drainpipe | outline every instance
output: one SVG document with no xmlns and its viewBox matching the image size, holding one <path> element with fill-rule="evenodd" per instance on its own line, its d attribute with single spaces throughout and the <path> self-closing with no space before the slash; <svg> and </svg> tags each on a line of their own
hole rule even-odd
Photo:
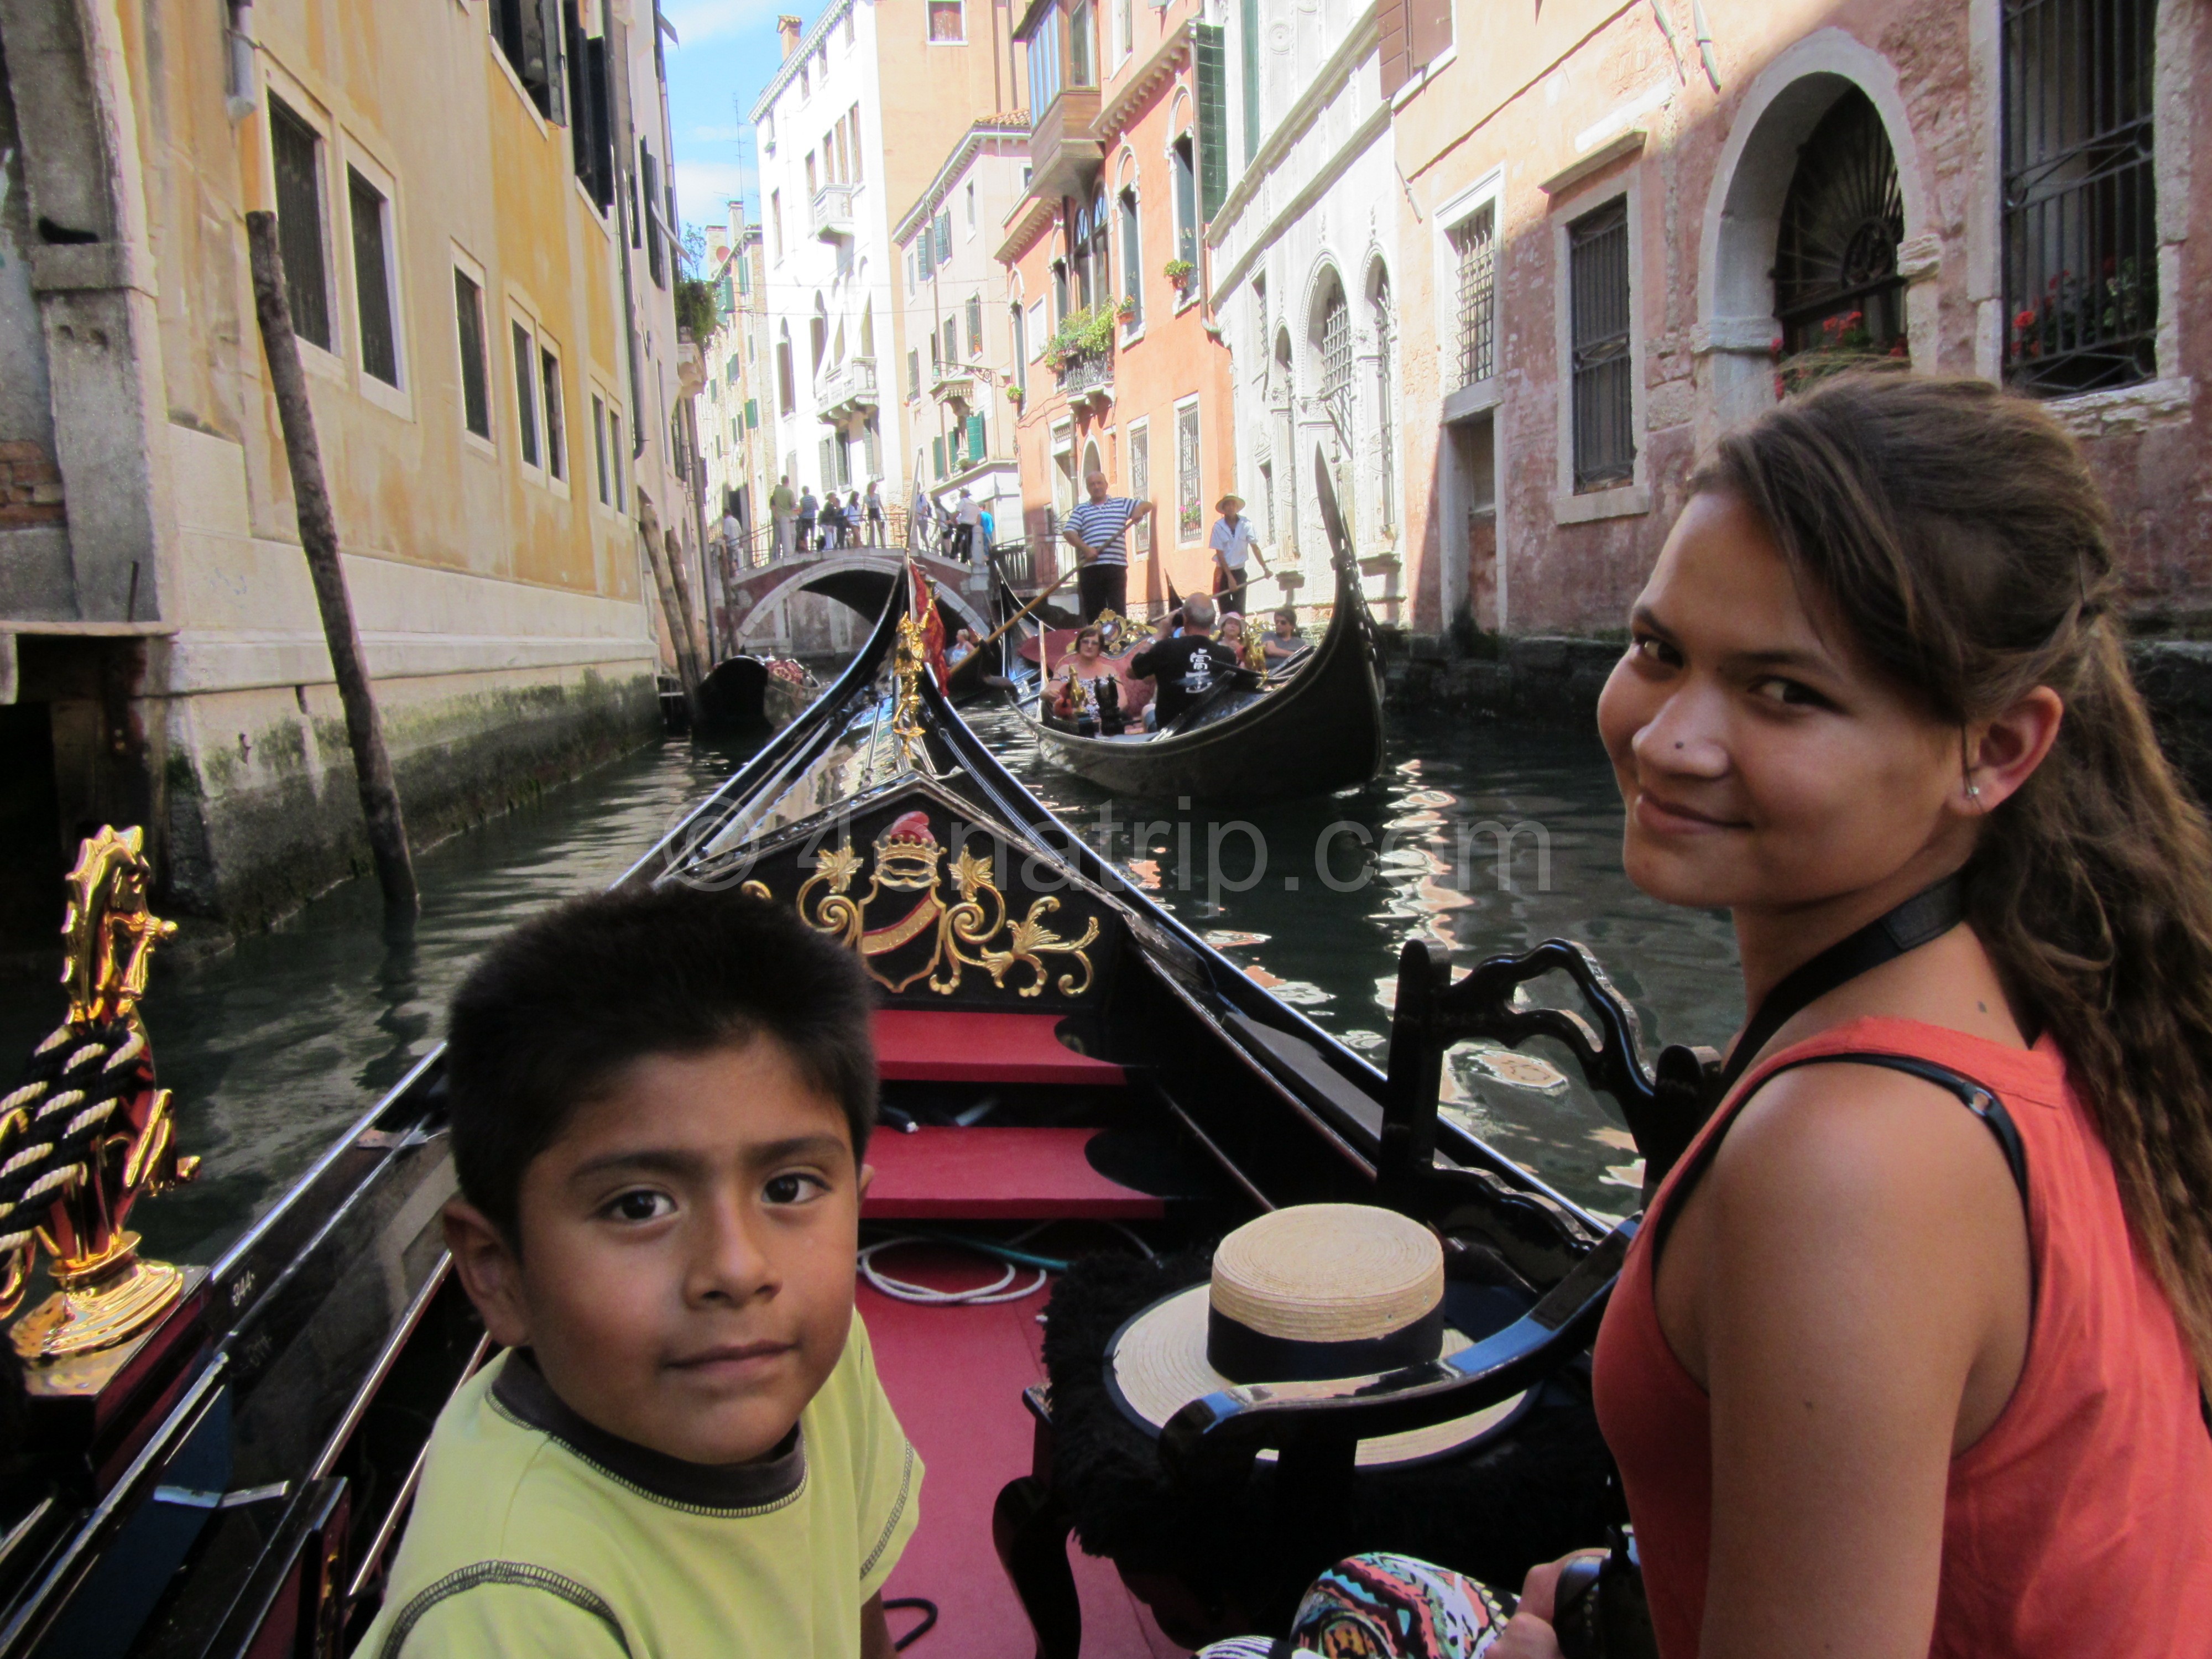
<svg viewBox="0 0 2212 1659">
<path fill-rule="evenodd" d="M 241 121 L 258 108 L 255 58 L 256 43 L 252 0 L 232 0 L 228 35 L 229 82 L 226 111 L 232 122 Z"/>
</svg>

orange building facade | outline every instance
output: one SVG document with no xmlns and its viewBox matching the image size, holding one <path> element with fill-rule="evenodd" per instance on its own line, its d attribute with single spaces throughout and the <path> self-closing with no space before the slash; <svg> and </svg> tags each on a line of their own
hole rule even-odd
<svg viewBox="0 0 2212 1659">
<path fill-rule="evenodd" d="M 1206 302 L 1202 225 L 1218 203 L 1228 164 L 1222 129 L 1220 29 L 1205 25 L 1194 0 L 1173 0 L 1163 9 L 1120 0 L 1034 0 L 1014 29 L 1027 48 L 1032 127 L 1030 185 L 1006 219 L 999 258 L 1006 267 L 1020 401 L 1017 432 L 1026 532 L 1046 578 L 1070 557 L 1056 532 L 1093 467 L 1106 472 L 1113 492 L 1153 502 L 1152 520 L 1132 532 L 1128 601 L 1139 612 L 1211 585 L 1208 537 L 1218 497 L 1237 487 L 1227 352 Z"/>
</svg>

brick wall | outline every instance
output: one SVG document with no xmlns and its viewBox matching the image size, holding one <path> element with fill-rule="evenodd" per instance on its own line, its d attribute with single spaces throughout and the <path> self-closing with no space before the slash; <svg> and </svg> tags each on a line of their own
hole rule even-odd
<svg viewBox="0 0 2212 1659">
<path fill-rule="evenodd" d="M 43 447 L 34 441 L 0 441 L 0 528 L 61 523 L 64 518 L 63 486 L 58 469 Z"/>
</svg>

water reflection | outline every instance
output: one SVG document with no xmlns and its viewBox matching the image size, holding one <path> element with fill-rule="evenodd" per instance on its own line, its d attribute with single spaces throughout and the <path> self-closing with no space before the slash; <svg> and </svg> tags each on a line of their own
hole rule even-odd
<svg viewBox="0 0 2212 1659">
<path fill-rule="evenodd" d="M 1121 800 L 1045 763 L 1018 720 L 982 712 L 973 721 L 1033 791 L 1261 983 L 1381 1064 L 1401 944 L 1420 935 L 1450 951 L 1462 966 L 1562 936 L 1587 944 L 1639 1012 L 1648 1047 L 1670 1040 L 1720 1044 L 1742 1017 L 1735 942 L 1725 915 L 1678 910 L 1649 900 L 1627 882 L 1619 865 L 1622 811 L 1604 753 L 1594 737 L 1431 719 L 1395 720 L 1383 774 L 1365 787 L 1239 813 L 1168 801 Z M 1580 1201 L 1608 1213 L 1631 1207 L 1641 1175 L 1617 1114 L 1584 1089 L 1563 1048 L 1520 1054 L 1463 1044 L 1446 1068 L 1446 1110 Z M 1557 975 L 1530 988 L 1546 1001 L 1568 1002 L 1571 988 Z"/>
<path fill-rule="evenodd" d="M 176 1094 L 179 1145 L 205 1159 L 198 1180 L 133 1212 L 151 1254 L 173 1260 L 207 1261 L 325 1148 L 335 1133 L 404 1077 L 441 1035 L 444 1005 L 470 964 L 491 940 L 548 902 L 611 883 L 694 800 L 726 778 L 740 751 L 672 741 L 640 752 L 418 857 L 424 913 L 412 939 L 388 944 L 374 884 L 350 881 L 273 929 L 220 956 L 186 964 L 158 957 L 144 1010 L 161 1079 Z M 0 1055 L 24 1055 L 63 1012 L 59 989 L 43 974 L 0 981 Z"/>
<path fill-rule="evenodd" d="M 985 709 L 975 722 L 1036 793 L 1263 985 L 1381 1062 L 1400 945 L 1418 933 L 1449 948 L 1462 964 L 1563 934 L 1589 945 L 1643 1015 L 1647 1039 L 1719 1042 L 1741 1018 L 1734 941 L 1724 917 L 1659 907 L 1629 887 L 1618 866 L 1621 811 L 1595 740 L 1441 721 L 1398 722 L 1383 775 L 1366 787 L 1241 814 L 1189 810 L 1176 802 L 1118 800 L 1042 763 L 1019 722 Z M 278 1195 L 341 1127 L 401 1079 L 437 1042 L 446 1000 L 484 945 L 549 901 L 612 881 L 690 805 L 726 777 L 738 753 L 673 741 L 641 752 L 428 853 L 417 861 L 425 913 L 412 939 L 388 945 L 373 885 L 356 881 L 227 954 L 186 966 L 158 958 L 147 1014 L 164 1083 L 177 1092 L 182 1145 L 206 1159 L 199 1181 L 137 1211 L 152 1254 L 203 1261 Z M 1614 1115 L 1558 1067 L 1565 1057 L 1461 1048 L 1447 1069 L 1447 1110 L 1591 1208 L 1616 1212 L 1631 1204 L 1633 1152 Z M 25 1054 L 60 1014 L 59 989 L 43 974 L 0 982 L 0 1055 Z M 1556 1000 L 1565 982 L 1534 988 Z"/>
</svg>

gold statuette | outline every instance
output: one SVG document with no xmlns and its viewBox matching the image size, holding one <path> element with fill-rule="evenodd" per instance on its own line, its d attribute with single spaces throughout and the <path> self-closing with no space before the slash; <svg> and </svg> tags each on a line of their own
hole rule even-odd
<svg viewBox="0 0 2212 1659">
<path fill-rule="evenodd" d="M 157 1087 L 146 1034 L 137 1012 L 155 945 L 176 930 L 147 910 L 148 866 L 140 828 L 107 829 L 84 842 L 70 877 L 63 982 L 68 990 L 68 1018 L 34 1049 L 21 1085 L 0 1101 L 0 1319 L 20 1306 L 36 1251 L 42 1247 L 52 1259 L 56 1294 L 16 1323 L 12 1338 L 25 1358 L 51 1360 L 109 1346 L 143 1330 L 178 1297 L 184 1275 L 171 1265 L 139 1260 L 125 1220 L 138 1196 L 191 1178 L 199 1160 L 175 1153 L 169 1091 Z"/>
</svg>

